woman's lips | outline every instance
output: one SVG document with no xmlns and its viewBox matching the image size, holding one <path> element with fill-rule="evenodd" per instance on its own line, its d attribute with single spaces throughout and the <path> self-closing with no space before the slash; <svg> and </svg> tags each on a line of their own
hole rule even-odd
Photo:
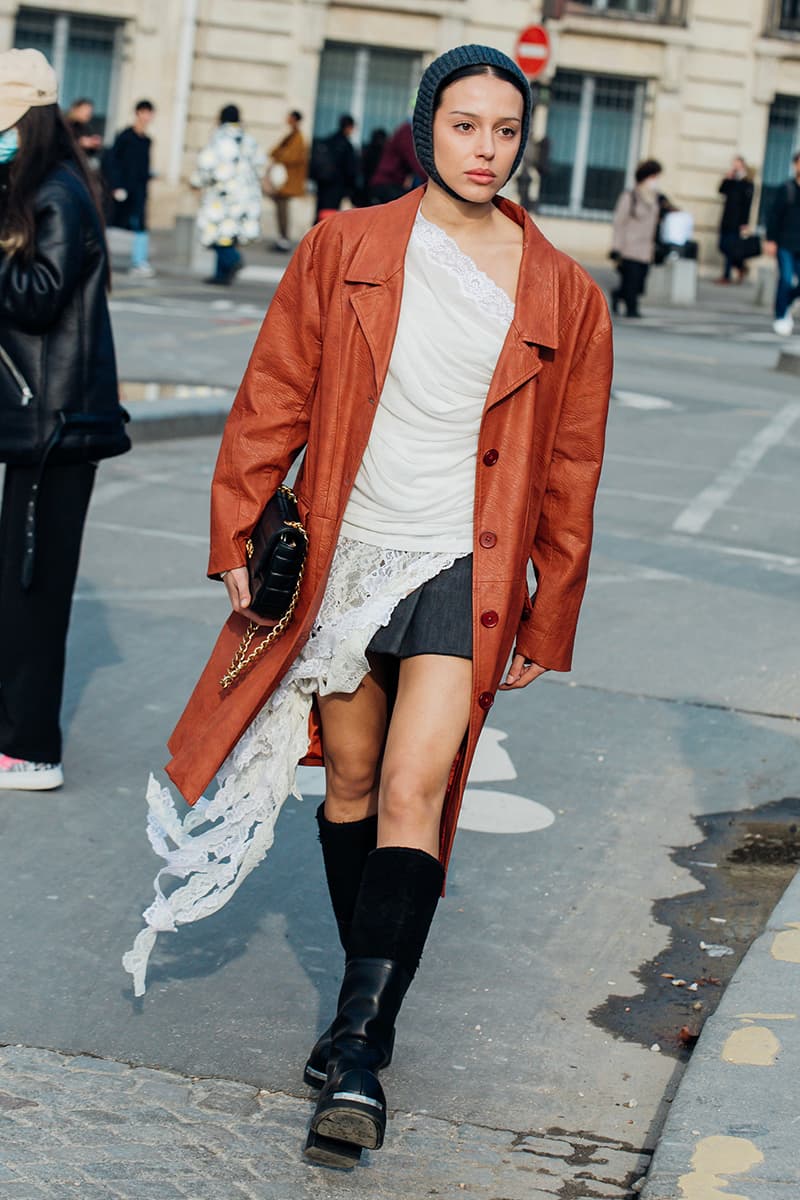
<svg viewBox="0 0 800 1200">
<path fill-rule="evenodd" d="M 487 183 L 491 183 L 495 178 L 495 173 L 477 170 L 479 171 L 470 171 L 466 172 L 467 176 L 476 182 Z"/>
</svg>

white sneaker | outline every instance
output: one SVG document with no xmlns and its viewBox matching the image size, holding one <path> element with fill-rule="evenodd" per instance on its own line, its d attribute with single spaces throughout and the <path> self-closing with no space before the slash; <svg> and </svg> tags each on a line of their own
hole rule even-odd
<svg viewBox="0 0 800 1200">
<path fill-rule="evenodd" d="M 148 263 L 129 268 L 128 274 L 136 277 L 145 278 L 150 278 L 154 277 L 156 273 L 154 268 Z"/>
<path fill-rule="evenodd" d="M 793 317 L 789 314 L 781 318 L 775 319 L 773 323 L 773 329 L 776 334 L 783 336 L 789 336 L 793 333 L 794 324 Z"/>
<path fill-rule="evenodd" d="M 61 764 L 38 763 L 14 758 L 0 753 L 0 789 L 19 790 L 50 790 L 62 786 L 64 781 L 63 770 Z"/>
</svg>

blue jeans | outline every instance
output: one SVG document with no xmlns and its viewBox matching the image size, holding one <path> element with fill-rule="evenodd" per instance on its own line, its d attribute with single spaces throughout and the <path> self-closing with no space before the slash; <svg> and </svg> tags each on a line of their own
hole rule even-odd
<svg viewBox="0 0 800 1200">
<path fill-rule="evenodd" d="M 777 254 L 778 271 L 779 275 L 775 303 L 775 316 L 777 320 L 786 316 L 790 309 L 793 302 L 800 297 L 800 252 L 778 247 Z"/>
<path fill-rule="evenodd" d="M 228 245 L 215 244 L 214 248 L 217 258 L 215 275 L 217 279 L 229 279 L 242 262 L 242 257 L 235 243 Z"/>
</svg>

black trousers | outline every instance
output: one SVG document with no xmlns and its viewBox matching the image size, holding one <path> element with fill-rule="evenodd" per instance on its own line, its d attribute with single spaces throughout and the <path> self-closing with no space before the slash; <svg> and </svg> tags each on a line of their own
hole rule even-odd
<svg viewBox="0 0 800 1200">
<path fill-rule="evenodd" d="M 624 258 L 618 264 L 618 269 L 620 276 L 620 283 L 613 294 L 615 298 L 623 300 L 628 316 L 638 312 L 638 306 L 639 296 L 644 293 L 646 280 L 649 269 L 649 264 Z"/>
<path fill-rule="evenodd" d="M 37 509 L 36 557 L 32 586 L 26 592 L 20 584 L 25 510 L 37 468 L 7 465 L 0 518 L 0 752 L 29 761 L 52 763 L 61 762 L 60 710 L 62 697 L 66 639 L 84 524 L 96 471 L 95 463 L 48 465 L 43 474 Z"/>
</svg>

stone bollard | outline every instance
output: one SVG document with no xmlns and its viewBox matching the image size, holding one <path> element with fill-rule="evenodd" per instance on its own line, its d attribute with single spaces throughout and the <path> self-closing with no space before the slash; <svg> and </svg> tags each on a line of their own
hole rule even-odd
<svg viewBox="0 0 800 1200">
<path fill-rule="evenodd" d="M 795 348 L 788 348 L 781 351 L 777 364 L 775 369 L 780 372 L 800 376 L 800 344 Z"/>
<path fill-rule="evenodd" d="M 664 264 L 653 268 L 648 276 L 647 287 L 647 296 L 652 303 L 688 306 L 696 304 L 697 298 L 697 260 L 688 258 L 668 259 Z"/>
<path fill-rule="evenodd" d="M 775 265 L 773 261 L 762 261 L 757 265 L 755 273 L 755 292 L 753 302 L 756 307 L 771 307 L 773 302 L 776 284 L 775 271 Z"/>
</svg>

